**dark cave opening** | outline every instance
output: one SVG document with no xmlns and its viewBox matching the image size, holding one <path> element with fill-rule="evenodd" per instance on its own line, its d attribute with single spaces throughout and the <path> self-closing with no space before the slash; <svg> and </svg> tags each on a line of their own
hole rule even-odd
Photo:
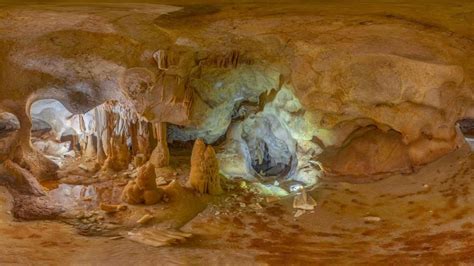
<svg viewBox="0 0 474 266">
<path fill-rule="evenodd" d="M 261 153 L 261 157 L 257 156 L 258 157 L 252 157 L 252 167 L 260 176 L 265 177 L 278 177 L 287 176 L 291 169 L 291 165 L 292 157 L 290 157 L 290 161 L 288 163 L 282 162 L 278 162 L 270 155 L 268 146 L 265 142 L 261 141 L 259 144 Z"/>
<path fill-rule="evenodd" d="M 458 124 L 461 131 L 462 132 L 467 143 L 469 143 L 472 149 L 474 149 L 474 119 L 463 119 L 458 121 Z"/>
<path fill-rule="evenodd" d="M 244 127 L 242 138 L 247 144 L 250 160 L 250 164 L 256 175 L 265 181 L 269 181 L 287 178 L 296 165 L 296 156 L 292 151 L 285 140 L 281 139 L 278 133 L 285 130 L 278 121 L 271 116 L 252 116 L 250 121 Z"/>
</svg>

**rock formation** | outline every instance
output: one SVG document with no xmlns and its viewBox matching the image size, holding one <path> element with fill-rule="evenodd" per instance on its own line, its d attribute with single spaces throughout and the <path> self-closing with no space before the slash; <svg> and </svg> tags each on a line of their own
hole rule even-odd
<svg viewBox="0 0 474 266">
<path fill-rule="evenodd" d="M 202 139 L 197 139 L 194 144 L 191 157 L 191 168 L 189 177 L 188 184 L 192 188 L 202 194 L 206 194 L 217 195 L 222 193 L 221 183 L 220 179 L 218 162 L 213 147 L 209 145 L 206 145 Z"/>
<path fill-rule="evenodd" d="M 110 139 L 110 145 L 109 154 L 104 164 L 105 167 L 116 171 L 119 171 L 127 169 L 129 164 L 131 160 L 128 146 L 126 140 L 125 136 L 115 136 Z"/>
<path fill-rule="evenodd" d="M 228 6 L 207 9 L 201 6 L 180 7 L 137 4 L 132 10 L 112 7 L 97 12 L 92 8 L 81 8 L 66 12 L 61 8 L 38 7 L 33 13 L 22 7 L 6 7 L 1 11 L 0 66 L 0 111 L 10 113 L 18 119 L 19 127 L 9 138 L 8 153 L 0 158 L 11 160 L 41 180 L 56 178 L 58 166 L 33 147 L 31 131 L 34 119 L 44 118 L 56 135 L 72 134 L 81 143 L 83 155 L 114 171 L 125 170 L 138 154 L 137 165 L 149 160 L 157 168 L 169 165 L 169 142 L 205 139 L 207 143 L 220 144 L 217 156 L 226 176 L 252 179 L 259 175 L 293 180 L 313 185 L 321 174 L 320 166 L 333 174 L 354 176 L 410 170 L 433 161 L 461 146 L 464 140 L 456 126 L 457 121 L 474 117 L 474 47 L 472 30 L 464 30 L 465 22 L 439 26 L 436 20 L 421 22 L 414 18 L 385 14 L 325 14 L 311 15 L 299 7 L 289 6 L 289 13 L 267 13 L 259 9 L 246 9 L 247 15 L 242 17 L 241 9 Z M 64 106 L 56 122 L 53 118 L 58 106 L 55 100 Z M 258 138 L 251 123 L 259 125 L 256 129 L 270 138 Z M 389 156 L 389 163 L 370 160 L 385 155 Z M 370 151 L 364 157 L 356 156 L 362 150 Z M 202 183 L 199 191 L 207 190 Z"/>
<path fill-rule="evenodd" d="M 380 262 L 442 258 L 442 262 L 454 257 L 473 262 L 474 246 L 473 222 L 474 116 L 474 0 L 439 0 L 341 1 L 277 0 L 269 6 L 256 1 L 212 0 L 169 0 L 167 4 L 142 3 L 163 1 L 134 0 L 130 3 L 100 3 L 112 1 L 71 0 L 8 0 L 0 6 L 0 218 L 7 217 L 9 222 L 0 221 L 0 263 L 33 264 L 23 258 L 30 253 L 20 241 L 39 244 L 33 255 L 44 260 L 52 254 L 82 254 L 82 250 L 101 251 L 79 243 L 80 237 L 58 239 L 33 232 L 59 223 L 42 222 L 22 224 L 10 219 L 10 214 L 19 220 L 57 219 L 75 227 L 82 233 L 116 238 L 115 250 L 100 258 L 106 264 L 127 256 L 122 247 L 130 247 L 137 262 L 158 256 L 117 239 L 124 237 L 143 244 L 161 246 L 184 241 L 191 236 L 180 229 L 206 235 L 214 242 L 199 246 L 208 247 L 223 243 L 221 255 L 210 254 L 212 262 L 229 261 L 228 256 L 235 247 L 252 247 L 252 255 L 236 252 L 234 258 L 245 260 L 256 256 L 265 261 L 302 264 L 332 261 L 332 256 L 344 254 L 337 261 L 371 255 Z M 169 260 L 189 262 L 187 252 L 203 261 L 202 252 L 185 248 L 173 253 Z M 71 265 L 94 256 L 72 257 Z M 73 234 L 72 230 L 60 230 L 58 234 Z M 13 251 L 5 249 L 12 243 L 17 244 Z M 109 241 L 91 239 L 101 245 Z M 32 6 L 21 2 L 42 2 Z"/>
<path fill-rule="evenodd" d="M 56 206 L 49 196 L 38 182 L 35 176 L 11 160 L 5 160 L 0 167 L 0 185 L 6 186 L 14 198 L 14 205 L 12 211 L 13 216 L 19 219 L 25 220 L 48 219 L 52 219 L 57 217 L 63 211 L 61 206 Z"/>
<path fill-rule="evenodd" d="M 166 166 L 169 164 L 169 153 L 167 141 L 167 132 L 166 123 L 159 123 L 155 125 L 155 135 L 157 140 L 157 144 L 150 156 L 150 161 L 154 166 L 158 168 Z"/>
<path fill-rule="evenodd" d="M 2 165 L 5 171 L 7 176 L 5 177 L 7 185 L 14 188 L 19 192 L 23 194 L 29 194 L 35 196 L 45 196 L 46 194 L 42 187 L 31 173 L 26 170 L 22 168 L 17 164 L 9 160 L 5 160 Z"/>
<path fill-rule="evenodd" d="M 374 127 L 362 128 L 351 134 L 341 148 L 333 149 L 328 149 L 319 158 L 325 169 L 327 174 L 352 175 L 371 175 L 379 173 L 384 173 L 385 169 L 389 169 L 404 172 L 411 172 L 412 165 L 408 155 L 408 147 L 401 140 L 401 134 L 392 130 L 385 132 Z"/>
<path fill-rule="evenodd" d="M 158 203 L 161 199 L 163 195 L 163 190 L 157 187 L 156 180 L 155 168 L 152 163 L 148 163 L 138 168 L 138 175 L 136 179 L 128 182 L 123 191 L 122 196 L 122 200 L 130 204 L 141 204 L 152 205 Z"/>
</svg>

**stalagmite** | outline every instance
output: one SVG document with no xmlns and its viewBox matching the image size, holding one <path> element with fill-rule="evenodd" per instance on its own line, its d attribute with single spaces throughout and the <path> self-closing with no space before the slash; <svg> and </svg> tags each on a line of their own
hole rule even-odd
<svg viewBox="0 0 474 266">
<path fill-rule="evenodd" d="M 95 152 L 98 163 L 103 163 L 103 169 L 110 169 L 115 171 L 119 171 L 127 169 L 132 159 L 132 156 L 139 154 L 140 148 L 138 135 L 139 121 L 136 113 L 126 106 L 114 101 L 109 101 L 95 108 L 94 113 L 95 123 L 92 130 L 92 136 L 97 136 L 96 141 L 93 147 L 97 147 Z M 92 149 L 91 145 L 87 145 L 87 149 Z M 129 141 L 131 150 L 129 148 Z"/>
<path fill-rule="evenodd" d="M 95 139 L 93 134 L 89 134 L 87 137 L 86 147 L 84 156 L 87 158 L 95 158 L 97 154 L 96 147 Z"/>
<path fill-rule="evenodd" d="M 81 133 L 84 133 L 86 130 L 84 118 L 82 114 L 79 114 L 78 116 L 79 124 L 79 128 Z"/>
<path fill-rule="evenodd" d="M 208 171 L 204 172 L 208 175 L 209 180 L 208 181 L 208 193 L 212 195 L 217 195 L 222 193 L 223 192 L 221 186 L 220 180 L 218 160 L 217 160 L 215 152 L 212 146 L 208 145 L 204 154 L 204 161 L 206 164 L 206 168 L 204 168 Z"/>
<path fill-rule="evenodd" d="M 104 151 L 103 141 L 102 136 L 104 132 L 104 128 L 103 127 L 105 120 L 105 116 L 103 108 L 99 106 L 100 107 L 96 107 L 94 112 L 95 120 L 96 125 L 95 125 L 97 137 L 97 149 L 96 147 L 97 153 L 97 162 L 99 163 L 103 163 L 106 159 L 106 155 Z"/>
<path fill-rule="evenodd" d="M 222 193 L 222 190 L 220 182 L 219 168 L 217 159 L 214 150 L 212 146 L 207 146 L 202 139 L 197 139 L 194 145 L 191 157 L 191 167 L 188 185 L 200 193 L 205 194 L 217 195 Z"/>
<path fill-rule="evenodd" d="M 141 154 L 138 154 L 133 157 L 133 163 L 136 168 L 137 168 L 141 166 L 146 162 L 146 158 L 145 155 Z"/>
<path fill-rule="evenodd" d="M 151 163 L 148 163 L 139 168 L 137 178 L 134 180 L 129 182 L 124 189 L 122 195 L 122 200 L 130 204 L 141 204 L 152 205 L 158 203 L 161 199 L 163 195 L 163 190 L 157 187 L 156 183 L 156 179 L 155 168 Z"/>
<path fill-rule="evenodd" d="M 207 185 L 207 179 L 205 176 L 204 167 L 202 167 L 203 156 L 206 149 L 206 145 L 202 139 L 197 139 L 194 144 L 191 157 L 191 165 L 190 174 L 189 178 L 188 183 L 191 187 L 201 193 L 205 193 Z"/>
<path fill-rule="evenodd" d="M 107 156 L 110 156 L 112 147 L 111 148 L 110 142 L 111 138 L 112 138 L 115 126 L 115 117 L 112 111 L 111 110 L 111 104 L 109 103 L 105 103 L 103 109 L 104 107 L 105 113 L 105 125 L 103 138 L 104 150 Z"/>
<path fill-rule="evenodd" d="M 130 162 L 130 156 L 126 140 L 124 136 L 115 136 L 110 139 L 110 151 L 109 155 L 104 164 L 104 167 L 112 170 L 119 171 L 127 169 Z"/>
</svg>

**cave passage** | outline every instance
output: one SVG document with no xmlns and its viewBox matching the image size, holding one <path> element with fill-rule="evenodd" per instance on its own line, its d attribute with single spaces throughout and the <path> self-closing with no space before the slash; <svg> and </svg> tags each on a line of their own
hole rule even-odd
<svg viewBox="0 0 474 266">
<path fill-rule="evenodd" d="M 31 106 L 30 115 L 32 121 L 31 142 L 34 148 L 63 169 L 68 164 L 75 164 L 89 172 L 95 172 L 99 170 L 100 164 L 105 162 L 107 158 L 114 158 L 119 157 L 120 164 L 116 170 L 126 169 L 135 156 L 141 154 L 141 156 L 149 155 L 151 149 L 148 136 L 150 123 L 138 120 L 135 113 L 116 101 L 108 101 L 82 114 L 73 114 L 67 110 L 61 102 L 53 99 L 43 99 L 34 102 Z M 85 166 L 92 161 L 97 164 L 90 166 Z"/>
<path fill-rule="evenodd" d="M 80 155 L 81 148 L 79 143 L 84 134 L 79 129 L 79 117 L 74 115 L 66 109 L 62 103 L 53 99 L 44 99 L 33 102 L 31 106 L 30 113 L 30 117 L 32 121 L 31 138 L 31 142 L 34 148 L 60 167 L 62 167 L 66 159 L 72 159 Z"/>
<path fill-rule="evenodd" d="M 264 180 L 269 181 L 287 177 L 289 174 L 293 166 L 294 154 L 292 154 L 286 142 L 275 135 L 274 130 L 282 130 L 280 123 L 277 121 L 273 121 L 273 129 L 271 119 L 275 117 L 269 116 L 259 116 L 257 117 L 251 117 L 247 123 L 242 137 L 247 145 L 250 154 L 251 164 L 256 173 L 255 174 Z"/>
<path fill-rule="evenodd" d="M 128 3 L 100 0 L 6 0 L 0 7 L 0 264 L 107 265 L 177 264 L 216 265 L 241 264 L 299 265 L 330 264 L 474 264 L 474 26 L 474 0 L 400 1 L 309 1 L 232 1 L 226 0 L 164 1 L 132 0 Z"/>
</svg>

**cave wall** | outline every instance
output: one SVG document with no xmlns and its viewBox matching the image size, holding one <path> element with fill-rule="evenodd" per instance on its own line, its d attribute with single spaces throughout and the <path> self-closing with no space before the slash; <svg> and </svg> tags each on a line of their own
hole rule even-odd
<svg viewBox="0 0 474 266">
<path fill-rule="evenodd" d="M 301 154 L 309 162 L 326 149 L 326 158 L 343 157 L 346 163 L 328 163 L 328 169 L 339 174 L 389 172 L 429 163 L 463 144 L 455 125 L 457 120 L 474 117 L 473 52 L 473 36 L 462 28 L 441 20 L 436 24 L 416 20 L 405 17 L 370 12 L 362 13 L 343 12 L 339 14 L 310 11 L 294 6 L 287 7 L 283 13 L 245 5 L 212 7 L 194 6 L 136 5 L 132 8 L 91 6 L 79 8 L 40 6 L 30 11 L 28 7 L 12 6 L 1 9 L 0 64 L 0 108 L 17 116 L 20 123 L 19 138 L 26 165 L 41 157 L 30 149 L 30 104 L 39 99 L 57 99 L 73 114 L 84 113 L 108 100 L 116 100 L 136 110 L 149 121 L 155 123 L 168 122 L 168 140 L 188 140 L 200 137 L 211 143 L 232 132 L 238 119 L 245 120 L 247 116 L 238 113 L 243 105 L 250 113 L 273 114 L 297 143 L 300 150 L 313 150 Z M 402 149 L 394 160 L 404 163 L 367 165 L 360 172 L 357 151 L 372 150 L 371 145 L 380 146 L 382 150 L 396 146 Z M 287 106 L 275 106 L 278 102 L 261 96 L 282 89 L 292 97 Z M 354 132 L 367 127 L 374 127 L 378 130 L 364 133 L 375 142 L 352 139 Z M 239 169 L 245 161 L 238 151 L 232 168 Z M 41 169 L 34 174 L 51 174 L 51 170 Z"/>
</svg>

